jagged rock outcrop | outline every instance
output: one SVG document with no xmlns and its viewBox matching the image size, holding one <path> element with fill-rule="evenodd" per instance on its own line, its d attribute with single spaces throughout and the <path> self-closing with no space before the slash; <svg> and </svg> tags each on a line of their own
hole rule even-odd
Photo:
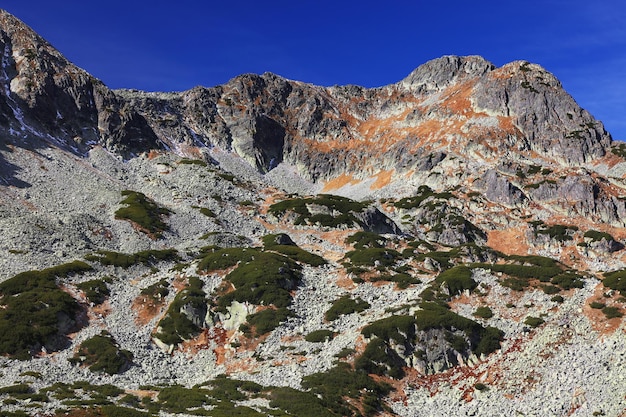
<svg viewBox="0 0 626 417">
<path fill-rule="evenodd" d="M 75 152 L 83 153 L 98 143 L 125 156 L 152 148 L 159 148 L 158 139 L 140 115 L 126 103 L 119 100 L 103 83 L 72 64 L 47 42 L 16 18 L 4 11 L 0 11 L 0 49 L 3 53 L 0 80 L 0 93 L 3 127 L 9 136 L 25 136 L 32 140 L 36 138 L 45 140 L 64 147 Z"/>
</svg>

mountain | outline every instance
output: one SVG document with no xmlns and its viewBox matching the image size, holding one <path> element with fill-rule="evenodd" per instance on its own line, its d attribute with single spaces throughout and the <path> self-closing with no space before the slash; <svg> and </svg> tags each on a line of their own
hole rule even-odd
<svg viewBox="0 0 626 417">
<path fill-rule="evenodd" d="M 220 86 L 167 93 L 111 89 L 72 63 L 18 19 L 3 10 L 0 14 L 0 214 L 0 415 L 100 416 L 199 415 L 287 416 L 623 415 L 626 408 L 626 304 L 626 145 L 614 142 L 602 124 L 576 103 L 554 76 L 538 65 L 519 60 L 498 68 L 481 57 L 447 56 L 424 63 L 398 83 L 371 89 L 355 86 L 319 87 L 269 73 L 241 75 Z"/>
</svg>

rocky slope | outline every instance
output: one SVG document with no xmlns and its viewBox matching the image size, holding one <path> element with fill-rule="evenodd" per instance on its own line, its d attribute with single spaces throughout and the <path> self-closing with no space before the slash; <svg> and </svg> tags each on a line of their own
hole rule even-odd
<svg viewBox="0 0 626 417">
<path fill-rule="evenodd" d="M 299 415 L 399 415 L 406 416 L 497 415 L 620 416 L 626 408 L 626 298 L 626 224 L 626 149 L 564 91 L 557 79 L 539 66 L 521 60 L 498 68 L 480 57 L 444 57 L 426 63 L 395 84 L 373 89 L 351 86 L 319 87 L 269 74 L 239 76 L 221 86 L 169 93 L 112 90 L 69 62 L 47 42 L 10 14 L 0 11 L 0 47 L 3 51 L 0 96 L 0 391 L 1 415 Z"/>
</svg>

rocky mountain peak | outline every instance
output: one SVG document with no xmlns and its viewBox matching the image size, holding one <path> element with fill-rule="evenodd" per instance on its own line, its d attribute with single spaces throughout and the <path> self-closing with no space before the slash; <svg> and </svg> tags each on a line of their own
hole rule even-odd
<svg viewBox="0 0 626 417">
<path fill-rule="evenodd" d="M 482 57 L 478 56 L 457 56 L 449 55 L 434 59 L 421 65 L 409 74 L 400 84 L 406 88 L 421 94 L 431 92 L 440 91 L 450 85 L 463 80 L 482 76 L 488 72 L 496 69 L 493 64 Z"/>
<path fill-rule="evenodd" d="M 165 93 L 111 89 L 65 59 L 58 51 L 9 14 L 0 12 L 0 370 L 0 416 L 229 415 L 365 416 L 464 415 L 622 415 L 625 408 L 626 336 L 626 144 L 614 144 L 602 124 L 577 105 L 554 76 L 540 66 L 519 60 L 497 68 L 481 57 L 446 56 L 421 65 L 403 81 L 378 88 L 347 86 L 321 87 L 267 73 L 239 75 L 223 85 Z"/>
</svg>

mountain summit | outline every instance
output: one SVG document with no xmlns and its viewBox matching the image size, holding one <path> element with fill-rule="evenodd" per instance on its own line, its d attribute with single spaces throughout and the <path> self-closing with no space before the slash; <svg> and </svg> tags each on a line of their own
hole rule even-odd
<svg viewBox="0 0 626 417">
<path fill-rule="evenodd" d="M 112 89 L 77 67 L 18 19 L 0 10 L 0 390 L 1 416 L 107 416 L 200 415 L 291 416 L 624 415 L 625 403 L 626 338 L 626 145 L 614 142 L 601 123 L 578 105 L 554 76 L 538 65 L 519 60 L 498 68 L 480 56 L 444 56 L 421 65 L 400 82 L 377 88 L 346 86 L 320 87 L 270 74 L 243 74 L 220 86 L 165 93 Z"/>
</svg>

